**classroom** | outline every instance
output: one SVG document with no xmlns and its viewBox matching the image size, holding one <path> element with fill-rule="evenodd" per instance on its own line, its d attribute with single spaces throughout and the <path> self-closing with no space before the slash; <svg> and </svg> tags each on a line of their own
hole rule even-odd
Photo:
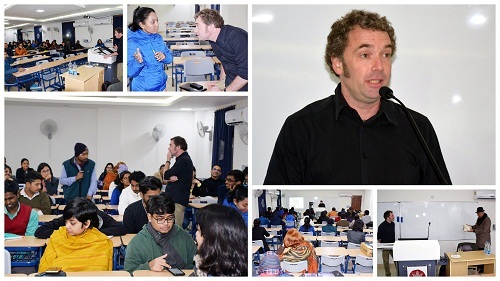
<svg viewBox="0 0 500 281">
<path fill-rule="evenodd" d="M 248 5 L 214 5 L 204 4 L 146 5 L 128 4 L 127 9 L 127 40 L 128 46 L 127 50 L 128 74 L 129 79 L 128 86 L 128 91 L 188 91 L 192 92 L 215 91 L 247 91 L 248 83 Z M 211 11 L 221 16 L 214 17 L 210 15 L 215 24 L 202 20 L 203 27 L 198 30 L 195 17 L 199 20 Z M 148 22 L 152 20 L 153 24 L 149 27 L 140 22 L 141 18 L 146 18 Z M 234 83 L 242 81 L 237 88 Z M 146 42 L 142 38 L 149 38 Z M 225 36 L 230 33 L 230 37 Z"/>
<path fill-rule="evenodd" d="M 495 190 L 478 189 L 474 190 L 469 189 L 449 190 L 427 189 L 425 191 L 412 189 L 393 189 L 389 190 L 379 189 L 377 193 L 377 228 L 377 238 L 381 243 L 377 243 L 377 276 L 433 276 L 465 276 L 469 275 L 495 276 L 496 234 L 496 207 Z M 386 228 L 393 224 L 393 234 Z M 485 253 L 488 244 L 490 244 L 490 254 Z"/>
<path fill-rule="evenodd" d="M 89 155 L 86 163 L 95 162 L 94 172 L 97 177 L 102 173 L 107 176 L 114 172 L 106 172 L 107 163 L 118 167 L 119 178 L 115 178 L 116 191 L 120 185 L 123 194 L 132 188 L 135 174 L 143 173 L 146 179 L 169 172 L 168 165 L 173 172 L 180 157 L 190 157 L 195 170 L 194 175 L 189 172 L 190 198 L 180 221 L 192 244 L 196 240 L 197 224 L 202 228 L 202 222 L 195 219 L 197 213 L 211 205 L 231 209 L 237 208 L 217 203 L 217 196 L 200 193 L 195 194 L 195 185 L 199 190 L 204 188 L 205 180 L 214 181 L 226 190 L 228 184 L 236 184 L 238 189 L 248 190 L 243 170 L 248 166 L 248 146 L 247 115 L 248 97 L 222 96 L 171 96 L 123 97 L 60 96 L 56 99 L 48 96 L 35 98 L 24 95 L 5 98 L 5 148 L 6 176 L 13 177 L 23 168 L 21 164 L 26 162 L 30 168 L 38 172 L 39 163 L 47 163 L 54 178 L 58 178 L 57 192 L 51 196 L 51 213 L 38 216 L 40 225 L 59 218 L 67 205 L 66 190 L 62 182 L 62 171 L 69 171 L 63 162 L 76 158 L 78 147 L 83 146 Z M 104 188 L 99 188 L 93 196 L 93 201 L 99 209 L 126 227 L 127 209 L 121 214 L 122 195 L 118 205 L 111 204 L 113 194 Z M 111 239 L 113 243 L 113 271 L 92 273 L 98 275 L 120 276 L 123 272 L 125 253 L 124 248 L 134 238 L 128 233 L 121 235 L 115 234 Z M 45 247 L 46 239 L 25 236 L 24 239 L 6 240 L 5 249 L 15 251 L 15 246 L 24 246 L 38 253 Z M 247 268 L 247 228 L 244 222 L 244 212 L 235 209 L 241 224 L 239 230 L 241 242 L 245 249 L 240 251 L 245 258 L 244 268 Z M 31 261 L 22 260 L 16 255 L 11 267 L 22 270 L 13 273 L 36 274 L 32 272 L 23 272 L 22 267 L 36 266 L 40 259 L 36 254 Z M 182 154 L 174 154 L 169 146 L 177 135 L 182 137 L 188 145 Z M 154 272 L 142 269 L 133 276 L 172 276 L 169 271 Z M 157 180 L 160 189 L 168 194 L 170 183 Z M 226 122 L 226 112 L 244 117 Z M 237 181 L 226 180 L 234 173 L 241 174 Z M 187 276 L 194 272 L 192 267 L 182 269 Z M 26 183 L 19 186 L 25 191 L 28 181 L 26 177 Z M 67 276 L 77 276 L 76 272 L 69 271 Z M 136 192 L 136 200 L 142 201 Z M 23 241 L 29 244 L 15 244 Z M 7 175 L 7 165 L 11 167 Z M 126 187 L 130 181 L 131 187 Z M 226 193 L 229 198 L 229 189 Z"/>
<path fill-rule="evenodd" d="M 373 219 L 374 215 L 373 194 L 372 190 L 342 189 L 324 189 L 318 190 L 305 188 L 300 190 L 296 189 L 253 189 L 252 215 L 251 222 L 253 265 L 253 276 L 303 276 L 310 277 L 343 276 L 366 277 L 373 276 Z"/>
<path fill-rule="evenodd" d="M 123 5 L 104 5 L 60 4 L 56 5 L 46 4 L 6 4 L 4 10 L 5 27 L 4 36 L 4 59 L 10 63 L 5 65 L 4 91 L 65 91 L 70 92 L 103 91 L 103 85 L 109 86 L 115 84 L 110 90 L 120 91 L 124 88 L 120 80 L 122 75 L 121 71 L 123 59 L 117 52 L 118 48 L 122 48 L 121 39 L 123 32 Z M 118 29 L 122 33 L 115 33 Z"/>
</svg>

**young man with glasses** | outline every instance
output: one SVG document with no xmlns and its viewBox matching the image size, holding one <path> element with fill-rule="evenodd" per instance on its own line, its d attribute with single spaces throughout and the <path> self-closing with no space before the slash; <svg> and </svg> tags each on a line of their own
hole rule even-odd
<svg viewBox="0 0 500 281">
<path fill-rule="evenodd" d="M 222 167 L 216 164 L 212 167 L 211 172 L 211 177 L 206 179 L 202 181 L 202 190 L 206 190 L 207 192 L 207 196 L 217 197 L 218 195 L 218 188 L 222 185 L 224 185 L 225 181 L 221 176 L 222 171 Z"/>
<path fill-rule="evenodd" d="M 131 273 L 136 270 L 141 270 L 162 271 L 168 268 L 189 269 L 193 269 L 193 258 L 196 254 L 196 246 L 193 239 L 190 234 L 175 224 L 175 205 L 172 199 L 166 194 L 160 194 L 150 198 L 146 205 L 147 216 L 149 221 L 135 237 L 130 242 L 127 247 L 124 268 L 127 271 Z"/>
<path fill-rule="evenodd" d="M 140 195 L 142 199 L 131 204 L 126 208 L 123 217 L 123 225 L 125 229 L 126 233 L 135 234 L 142 230 L 143 226 L 148 223 L 148 218 L 146 208 L 149 199 L 161 193 L 162 185 L 159 179 L 153 176 L 147 176 L 139 182 Z"/>
<path fill-rule="evenodd" d="M 218 204 L 222 204 L 222 203 L 227 196 L 227 194 L 231 191 L 232 191 L 238 186 L 242 185 L 245 179 L 244 173 L 242 171 L 238 170 L 232 170 L 228 172 L 228 173 L 225 180 L 225 185 L 221 185 L 218 189 Z"/>
</svg>

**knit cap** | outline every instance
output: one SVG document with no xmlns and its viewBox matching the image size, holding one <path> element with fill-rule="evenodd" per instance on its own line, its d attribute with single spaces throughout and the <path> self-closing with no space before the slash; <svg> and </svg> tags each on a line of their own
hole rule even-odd
<svg viewBox="0 0 500 281">
<path fill-rule="evenodd" d="M 75 156 L 77 156 L 81 154 L 86 150 L 88 149 L 87 146 L 82 143 L 76 143 L 74 148 L 75 154 Z"/>
</svg>

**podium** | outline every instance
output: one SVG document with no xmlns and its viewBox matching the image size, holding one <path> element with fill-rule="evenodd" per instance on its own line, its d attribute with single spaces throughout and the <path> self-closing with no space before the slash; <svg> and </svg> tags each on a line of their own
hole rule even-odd
<svg viewBox="0 0 500 281">
<path fill-rule="evenodd" d="M 105 69 L 104 74 L 104 80 L 113 83 L 119 82 L 116 76 L 117 71 L 116 68 L 116 63 L 117 56 L 112 56 L 105 59 L 104 55 L 113 53 L 114 51 L 108 48 L 96 47 L 88 50 L 88 62 L 93 65 L 97 65 L 102 67 Z"/>
<path fill-rule="evenodd" d="M 437 266 L 440 259 L 440 246 L 437 240 L 404 240 L 402 241 L 396 241 L 393 246 L 393 257 L 397 267 L 399 276 L 437 276 Z"/>
</svg>

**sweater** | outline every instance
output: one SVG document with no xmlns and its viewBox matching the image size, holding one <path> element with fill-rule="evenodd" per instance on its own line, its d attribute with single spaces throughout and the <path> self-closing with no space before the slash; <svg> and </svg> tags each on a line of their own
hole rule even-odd
<svg viewBox="0 0 500 281">
<path fill-rule="evenodd" d="M 124 213 L 126 208 L 132 203 L 141 200 L 141 198 L 140 193 L 134 193 L 130 185 L 124 189 L 122 191 L 119 197 L 118 211 L 122 216 Z"/>
<path fill-rule="evenodd" d="M 113 260 L 113 245 L 111 240 L 105 235 L 95 228 L 87 229 L 83 234 L 72 236 L 68 234 L 65 227 L 62 226 L 52 234 L 44 253 L 40 261 L 38 272 L 44 272 L 50 267 L 61 267 L 63 271 L 67 272 L 86 271 L 108 271 L 112 270 Z"/>
<path fill-rule="evenodd" d="M 173 166 L 166 170 L 164 174 L 164 179 L 168 180 L 171 176 L 177 176 L 178 180 L 174 182 L 169 182 L 166 187 L 165 193 L 170 196 L 175 203 L 188 207 L 190 192 L 192 183 L 193 171 L 193 163 L 188 153 L 185 150 L 182 154 L 175 158 L 175 162 Z"/>
<path fill-rule="evenodd" d="M 143 204 L 142 199 L 129 205 L 125 210 L 123 217 L 123 225 L 125 229 L 126 233 L 135 234 L 141 231 L 144 225 L 148 223 L 147 213 Z"/>
<path fill-rule="evenodd" d="M 20 191 L 19 202 L 26 205 L 27 205 L 33 208 L 39 209 L 44 215 L 49 215 L 52 213 L 51 204 L 52 201 L 46 192 L 40 191 L 37 193 L 31 198 L 29 198 L 24 189 Z"/>
<path fill-rule="evenodd" d="M 38 226 L 38 216 L 37 212 L 30 207 L 19 202 L 19 206 L 17 212 L 13 215 L 9 213 L 4 206 L 4 229 L 5 233 L 11 233 L 16 234 L 22 236 L 33 236 Z"/>
<path fill-rule="evenodd" d="M 131 240 L 126 249 L 124 268 L 127 271 L 131 273 L 136 270 L 150 270 L 148 262 L 156 258 L 165 254 L 163 251 L 162 247 L 157 244 L 147 229 L 147 225 L 144 225 L 141 231 Z M 189 233 L 174 224 L 170 231 L 174 231 L 174 235 L 169 241 L 182 258 L 187 267 L 182 269 L 193 269 L 193 259 L 196 254 L 196 246 L 193 239 Z"/>
</svg>

